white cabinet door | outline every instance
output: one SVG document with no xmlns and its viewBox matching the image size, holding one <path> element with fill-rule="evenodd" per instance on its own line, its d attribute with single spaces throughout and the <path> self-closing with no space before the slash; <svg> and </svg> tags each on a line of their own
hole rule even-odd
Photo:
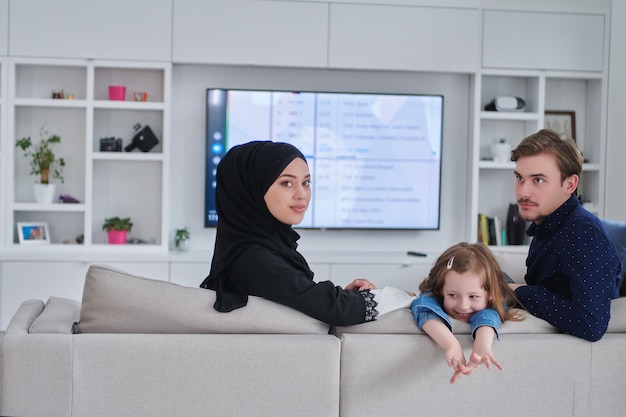
<svg viewBox="0 0 626 417">
<path fill-rule="evenodd" d="M 170 269 L 169 280 L 174 283 L 185 286 L 198 288 L 199 286 L 209 273 L 210 269 L 210 261 L 205 262 L 170 262 Z"/>
<path fill-rule="evenodd" d="M 5 330 L 14 314 L 23 301 L 30 299 L 37 299 L 46 302 L 50 296 L 68 298 L 81 301 L 85 276 L 89 264 L 78 262 L 36 262 L 14 261 L 2 261 L 1 304 L 1 330 Z"/>
<path fill-rule="evenodd" d="M 210 272 L 210 261 L 206 262 L 170 262 L 170 281 L 181 285 L 193 287 L 198 287 Z M 330 278 L 329 264 L 310 264 L 309 267 L 315 272 L 314 280 L 317 282 L 331 279 Z"/>
<path fill-rule="evenodd" d="M 124 0 L 90 1 L 64 0 L 20 0 L 11 2 L 9 13 L 9 53 L 14 56 L 141 60 L 167 61 L 171 59 L 171 24 L 172 0 L 134 0 L 130 2 Z"/>
<path fill-rule="evenodd" d="M 357 278 L 365 278 L 371 281 L 379 288 L 390 286 L 409 291 L 416 292 L 419 284 L 428 274 L 431 267 L 430 263 L 419 262 L 410 265 L 404 264 L 343 264 L 331 265 L 331 277 L 333 282 L 337 285 L 343 287 Z"/>
<path fill-rule="evenodd" d="M 91 262 L 53 261 L 10 261 L 6 260 L 2 262 L 0 295 L 0 307 L 1 330 L 5 330 L 8 324 L 22 302 L 29 299 L 38 299 L 46 302 L 51 296 L 74 299 L 81 302 L 86 274 Z M 154 262 L 101 261 L 92 263 L 106 264 L 130 273 L 148 278 L 167 281 L 169 270 L 167 262 Z"/>
<path fill-rule="evenodd" d="M 9 14 L 8 5 L 8 0 L 0 0 L 0 56 L 8 56 L 8 32 L 9 28 L 8 21 L 8 12 Z"/>
<path fill-rule="evenodd" d="M 244 0 L 216 1 L 201 2 L 194 0 L 176 0 L 174 4 L 174 15 L 172 53 L 174 63 L 203 63 L 305 67 L 326 67 L 327 54 L 328 5 L 320 3 Z"/>
<path fill-rule="evenodd" d="M 385 6 L 368 5 L 331 4 L 329 66 L 335 68 L 353 68 L 395 70 L 470 72 L 476 71 L 480 64 L 480 11 L 471 9 Z"/>
<path fill-rule="evenodd" d="M 507 11 L 494 11 L 486 10 L 484 14 L 483 57 L 482 67 L 505 68 L 514 68 L 595 71 L 602 71 L 604 54 L 605 16 L 597 14 L 587 14 Z"/>
</svg>

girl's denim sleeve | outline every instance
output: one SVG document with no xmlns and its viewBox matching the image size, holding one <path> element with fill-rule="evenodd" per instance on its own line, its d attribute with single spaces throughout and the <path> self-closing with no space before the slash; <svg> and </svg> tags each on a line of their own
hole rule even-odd
<svg viewBox="0 0 626 417">
<path fill-rule="evenodd" d="M 444 322 L 452 332 L 452 324 L 449 317 L 434 297 L 430 291 L 419 295 L 419 297 L 413 301 L 411 307 L 416 323 L 420 330 L 423 330 L 423 324 L 428 320 L 433 319 L 437 319 Z M 482 326 L 489 326 L 493 328 L 499 340 L 499 336 L 497 330 L 501 323 L 501 319 L 496 311 L 490 308 L 486 308 L 473 314 L 468 321 L 471 327 L 471 333 L 474 338 L 475 333 L 478 328 Z"/>
<path fill-rule="evenodd" d="M 475 333 L 478 328 L 482 326 L 489 326 L 493 328 L 496 334 L 496 337 L 499 339 L 498 331 L 497 330 L 501 322 L 499 314 L 494 310 L 490 308 L 486 308 L 475 313 L 471 316 L 468 322 L 471 326 L 472 332 L 472 336 L 475 337 Z"/>
<path fill-rule="evenodd" d="M 415 318 L 416 323 L 420 330 L 423 330 L 423 324 L 428 320 L 433 319 L 437 319 L 444 322 L 452 332 L 452 326 L 449 318 L 432 294 L 432 292 L 427 292 L 419 294 L 419 297 L 412 302 L 411 309 Z"/>
</svg>

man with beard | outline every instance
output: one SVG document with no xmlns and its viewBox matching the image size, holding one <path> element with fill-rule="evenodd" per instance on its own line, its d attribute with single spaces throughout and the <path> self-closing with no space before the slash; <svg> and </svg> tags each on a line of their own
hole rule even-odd
<svg viewBox="0 0 626 417">
<path fill-rule="evenodd" d="M 526 284 L 509 284 L 525 309 L 564 332 L 589 341 L 599 341 L 606 331 L 610 317 L 611 300 L 619 296 L 622 265 L 615 248 L 599 218 L 582 207 L 576 195 L 582 169 L 583 158 L 572 139 L 562 139 L 559 134 L 551 130 L 545 129 L 523 139 L 511 155 L 511 160 L 516 162 L 515 174 L 515 190 L 517 203 L 522 217 L 531 223 L 526 233 L 532 238 L 526 263 L 527 269 L 525 277 Z"/>
</svg>

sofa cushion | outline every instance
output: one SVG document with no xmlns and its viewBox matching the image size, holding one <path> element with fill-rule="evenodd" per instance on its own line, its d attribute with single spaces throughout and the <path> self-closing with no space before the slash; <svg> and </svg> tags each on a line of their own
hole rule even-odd
<svg viewBox="0 0 626 417">
<path fill-rule="evenodd" d="M 55 333 L 68 334 L 72 333 L 73 325 L 79 318 L 80 308 L 80 304 L 78 301 L 65 298 L 55 297 L 50 297 L 48 300 L 42 313 L 34 320 L 29 329 L 29 333 Z"/>
<path fill-rule="evenodd" d="M 525 284 L 524 278 L 526 273 L 526 260 L 528 252 L 528 246 L 491 246 L 490 249 L 504 273 L 510 277 L 515 283 Z"/>
<path fill-rule="evenodd" d="M 45 306 L 42 300 L 30 299 L 22 302 L 13 316 L 7 327 L 6 332 L 7 335 L 12 334 L 27 334 L 32 324 L 41 313 Z"/>
<path fill-rule="evenodd" d="M 392 334 L 424 334 L 417 326 L 413 314 L 410 309 L 400 309 L 387 314 L 375 321 L 351 326 L 336 327 L 331 331 L 338 336 L 349 333 Z M 502 324 L 498 330 L 499 335 L 508 334 L 514 334 L 535 333 L 539 334 L 552 333 L 559 333 L 558 329 L 552 326 L 545 321 L 529 314 L 525 312 L 525 319 L 520 322 L 507 321 Z M 453 334 L 471 334 L 471 325 L 451 318 Z"/>
<path fill-rule="evenodd" d="M 79 321 L 77 331 L 84 333 L 176 333 L 180 334 L 193 333 L 310 333 L 327 334 L 330 326 L 288 307 L 258 297 L 250 296 L 247 306 L 228 313 L 217 312 L 213 307 L 215 300 L 215 291 L 192 287 L 136 276 L 106 265 L 91 265 L 86 275 Z"/>
<path fill-rule="evenodd" d="M 410 309 L 399 309 L 384 315 L 375 321 L 351 326 L 338 326 L 333 328 L 331 332 L 338 336 L 345 334 L 363 333 L 372 334 L 424 334 L 417 326 L 413 314 Z M 560 333 L 558 329 L 544 320 L 525 312 L 525 319 L 519 322 L 509 321 L 502 323 L 498 330 L 499 335 L 512 334 L 537 334 Z M 626 333 L 626 297 L 612 300 L 611 309 L 611 319 L 606 333 Z M 471 334 L 471 326 L 467 323 L 451 319 L 454 334 Z"/>
<path fill-rule="evenodd" d="M 616 251 L 623 265 L 622 272 L 621 293 L 622 296 L 626 295 L 626 285 L 624 285 L 624 281 L 626 281 L 626 222 L 622 222 L 605 219 L 601 219 L 603 224 L 616 249 Z"/>
<path fill-rule="evenodd" d="M 621 297 L 611 301 L 611 316 L 608 327 L 607 333 L 626 333 L 626 297 Z"/>
</svg>

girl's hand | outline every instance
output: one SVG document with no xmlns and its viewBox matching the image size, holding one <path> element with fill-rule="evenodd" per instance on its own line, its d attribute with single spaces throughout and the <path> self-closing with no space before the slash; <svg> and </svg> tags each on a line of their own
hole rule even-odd
<svg viewBox="0 0 626 417">
<path fill-rule="evenodd" d="M 455 372 L 451 381 L 451 383 L 462 375 L 471 375 L 475 369 L 484 364 L 487 369 L 490 369 L 492 365 L 497 367 L 498 369 L 503 370 L 503 368 L 499 361 L 495 358 L 492 352 L 491 347 L 495 334 L 495 329 L 488 326 L 481 326 L 476 330 L 472 353 L 469 361 L 465 366 L 463 370 Z"/>
<path fill-rule="evenodd" d="M 376 286 L 368 280 L 363 278 L 357 278 L 347 285 L 345 287 L 346 290 L 354 290 L 363 291 L 369 289 L 376 289 Z"/>
<path fill-rule="evenodd" d="M 487 355 L 481 355 L 474 351 L 473 351 L 470 357 L 470 361 L 466 367 L 466 370 L 462 373 L 465 375 L 470 375 L 475 369 L 481 365 L 485 365 L 487 369 L 490 369 L 492 365 L 496 366 L 499 370 L 503 370 L 503 367 L 497 359 L 490 353 Z"/>
<path fill-rule="evenodd" d="M 466 367 L 466 363 L 464 355 L 462 349 L 460 345 L 452 347 L 450 350 L 445 351 L 447 365 L 455 370 L 450 382 L 453 385 L 455 381 L 459 379 L 461 375 L 465 373 Z"/>
<path fill-rule="evenodd" d="M 489 339 L 493 338 L 492 334 L 493 330 L 488 327 L 481 327 L 477 330 L 482 333 L 477 333 L 477 337 L 473 346 L 473 350 L 466 368 L 465 375 L 470 375 L 475 369 L 481 365 L 485 365 L 486 369 L 490 369 L 492 365 L 496 366 L 499 370 L 503 370 L 503 367 L 493 354 L 491 348 L 491 342 Z M 487 337 L 482 337 L 484 335 Z"/>
</svg>

